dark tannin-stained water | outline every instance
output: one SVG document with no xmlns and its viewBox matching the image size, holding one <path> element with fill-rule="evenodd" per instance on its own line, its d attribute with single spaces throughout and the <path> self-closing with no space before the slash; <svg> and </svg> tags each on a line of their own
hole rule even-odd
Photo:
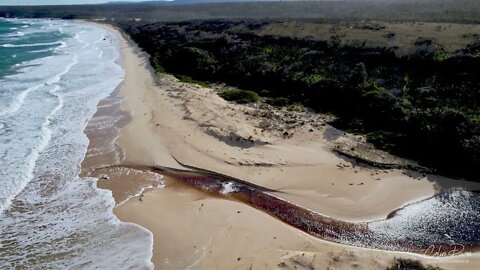
<svg viewBox="0 0 480 270">
<path fill-rule="evenodd" d="M 432 256 L 452 256 L 480 250 L 480 197 L 478 193 L 459 189 L 447 191 L 427 199 L 406 206 L 391 213 L 386 219 L 368 222 L 349 222 L 325 216 L 284 200 L 276 196 L 277 191 L 266 189 L 235 178 L 196 168 L 188 167 L 193 170 L 181 170 L 163 167 L 152 167 L 132 165 L 121 165 L 98 169 L 94 173 L 107 173 L 112 170 L 123 169 L 127 168 L 139 171 L 153 172 L 173 178 L 212 195 L 225 197 L 243 202 L 311 235 L 328 241 L 360 247 L 416 253 Z"/>
</svg>

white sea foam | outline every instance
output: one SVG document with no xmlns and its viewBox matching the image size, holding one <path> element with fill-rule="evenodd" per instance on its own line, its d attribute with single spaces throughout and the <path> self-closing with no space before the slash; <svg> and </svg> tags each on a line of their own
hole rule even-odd
<svg viewBox="0 0 480 270">
<path fill-rule="evenodd" d="M 25 34 L 23 32 L 19 31 L 18 32 L 10 34 L 4 35 L 7 37 L 16 37 L 25 36 Z"/>
<path fill-rule="evenodd" d="M 65 74 L 69 72 L 72 66 L 78 63 L 77 59 L 77 55 L 75 55 L 72 60 L 72 62 L 68 64 L 64 69 L 57 74 L 43 82 L 28 88 L 24 91 L 23 91 L 16 97 L 14 101 L 6 106 L 7 109 L 0 111 L 0 116 L 17 112 L 24 103 L 27 96 L 31 92 L 39 89 L 43 86 L 47 85 L 51 85 L 58 82 Z"/>
<path fill-rule="evenodd" d="M 115 36 L 91 25 L 69 22 L 33 20 L 22 20 L 33 27 L 53 30 L 60 27 L 68 37 L 57 42 L 48 42 L 32 44 L 22 44 L 35 50 L 38 44 L 58 45 L 54 55 L 26 62 L 16 67 L 17 73 L 0 79 L 0 111 L 0 269 L 26 268 L 31 269 L 137 269 L 152 268 L 151 262 L 153 238 L 151 233 L 137 225 L 119 221 L 112 213 L 114 202 L 110 191 L 98 189 L 94 178 L 78 178 L 80 164 L 87 150 L 88 140 L 83 132 L 89 119 L 96 112 L 96 104 L 111 93 L 123 79 L 123 69 L 114 61 L 119 57 L 118 46 Z M 98 37 L 108 36 L 108 42 Z"/>
<path fill-rule="evenodd" d="M 61 45 L 61 43 L 59 42 L 49 42 L 47 43 L 43 43 L 25 44 L 3 44 L 0 46 L 7 48 L 25 47 L 31 47 L 48 46 L 57 45 Z"/>
<path fill-rule="evenodd" d="M 373 248 L 408 252 L 417 251 L 422 247 L 425 249 L 433 247 L 439 248 L 446 245 L 459 246 L 457 247 L 475 245 L 480 241 L 480 234 L 477 232 L 480 227 L 480 220 L 478 216 L 480 209 L 480 199 L 477 194 L 461 189 L 451 189 L 429 198 L 422 201 L 413 203 L 398 210 L 387 219 L 374 221 L 368 223 L 369 234 L 366 234 L 361 231 L 355 236 L 342 237 L 342 243 Z"/>
<path fill-rule="evenodd" d="M 54 50 L 51 48 L 47 49 L 37 50 L 32 50 L 27 53 L 40 53 L 52 51 Z"/>
<path fill-rule="evenodd" d="M 238 191 L 238 187 L 236 187 L 234 183 L 229 181 L 222 183 L 222 190 L 219 192 L 222 193 L 224 195 L 226 195 L 233 192 L 237 192 Z"/>
</svg>

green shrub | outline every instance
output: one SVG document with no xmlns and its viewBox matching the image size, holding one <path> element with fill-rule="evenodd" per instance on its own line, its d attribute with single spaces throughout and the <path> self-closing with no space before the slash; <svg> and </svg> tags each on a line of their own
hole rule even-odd
<svg viewBox="0 0 480 270">
<path fill-rule="evenodd" d="M 433 60 L 437 62 L 441 62 L 447 59 L 448 58 L 446 53 L 442 51 L 439 51 L 434 54 Z"/>
<path fill-rule="evenodd" d="M 325 79 L 325 77 L 323 75 L 319 74 L 312 74 L 308 76 L 307 75 L 306 80 L 308 85 L 313 85 Z"/>
<path fill-rule="evenodd" d="M 271 92 L 268 90 L 264 89 L 259 92 L 260 96 L 267 96 L 271 95 Z"/>
<path fill-rule="evenodd" d="M 271 55 L 272 54 L 274 49 L 273 50 L 273 46 L 267 46 L 263 48 L 262 47 L 262 52 L 267 55 Z"/>
<path fill-rule="evenodd" d="M 243 103 L 241 104 L 247 103 L 256 102 L 260 100 L 260 99 L 259 95 L 255 92 L 247 90 L 240 90 L 230 89 L 232 90 L 227 90 L 219 94 L 222 98 L 228 101 L 235 101 L 238 103 Z"/>
<path fill-rule="evenodd" d="M 287 98 L 281 97 L 277 97 L 273 98 L 269 98 L 267 101 L 267 103 L 273 106 L 283 107 L 284 106 L 288 105 L 290 102 L 291 101 Z"/>
<path fill-rule="evenodd" d="M 202 81 L 195 80 L 192 78 L 188 76 L 184 75 L 175 75 L 176 78 L 179 79 L 180 82 L 187 83 L 196 84 L 203 87 L 210 87 L 210 84 L 206 82 Z"/>
<path fill-rule="evenodd" d="M 292 79 L 296 81 L 300 80 L 305 77 L 304 72 L 300 71 L 296 72 L 295 71 L 292 75 Z"/>
<path fill-rule="evenodd" d="M 428 265 L 426 266 L 419 261 L 415 260 L 399 258 L 394 260 L 394 264 L 387 268 L 387 270 L 441 270 L 441 268 Z"/>
<path fill-rule="evenodd" d="M 157 73 L 164 73 L 166 72 L 164 67 L 162 65 L 157 57 L 152 57 L 152 58 L 151 62 L 152 66 L 156 72 Z"/>
<path fill-rule="evenodd" d="M 378 83 L 372 82 L 374 83 L 366 83 L 363 85 L 363 89 L 364 93 L 362 96 L 365 98 L 366 97 L 372 97 L 381 95 L 386 93 L 386 92 L 385 88 L 382 87 L 377 84 Z"/>
<path fill-rule="evenodd" d="M 402 138 L 402 134 L 394 132 L 389 131 L 377 130 L 378 131 L 373 131 L 366 134 L 366 138 L 368 142 L 373 144 L 380 148 L 381 149 L 388 150 L 392 150 L 395 146 L 395 142 L 400 140 Z"/>
</svg>

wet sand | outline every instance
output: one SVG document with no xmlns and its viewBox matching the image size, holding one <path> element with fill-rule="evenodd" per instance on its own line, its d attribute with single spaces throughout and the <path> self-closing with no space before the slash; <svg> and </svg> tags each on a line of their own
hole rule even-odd
<svg viewBox="0 0 480 270">
<path fill-rule="evenodd" d="M 182 168 L 172 157 L 184 163 L 229 175 L 268 188 L 282 191 L 281 198 L 331 217 L 356 221 L 367 221 L 386 217 L 391 211 L 411 202 L 432 196 L 440 187 L 471 184 L 430 175 L 423 175 L 397 170 L 379 170 L 357 166 L 354 162 L 342 159 L 331 151 L 330 137 L 343 135 L 327 125 L 312 132 L 308 126 L 298 128 L 292 137 L 285 139 L 268 130 L 260 131 L 256 119 L 248 116 L 249 108 L 242 105 L 229 104 L 217 96 L 214 90 L 181 83 L 170 75 L 153 76 L 147 60 L 133 44 L 121 38 L 122 64 L 127 72 L 119 94 L 125 98 L 120 107 L 131 115 L 130 121 L 122 128 L 116 141 L 121 149 L 123 163 L 164 166 Z M 480 262 L 479 256 L 456 257 L 461 263 L 452 264 L 452 258 L 429 258 L 416 255 L 356 248 L 322 241 L 302 232 L 242 203 L 211 197 L 168 178 L 154 179 L 150 176 L 130 174 L 127 178 L 120 172 L 99 180 L 99 187 L 111 189 L 118 204 L 143 191 L 146 187 L 163 186 L 159 189 L 149 189 L 141 195 L 133 198 L 115 208 L 116 215 L 122 220 L 137 223 L 154 233 L 154 254 L 152 259 L 157 269 L 183 269 L 191 265 L 194 269 L 310 269 L 314 267 L 337 269 L 386 269 L 396 257 L 416 258 L 432 265 L 439 265 L 446 269 L 475 269 Z M 106 155 L 96 161 L 89 157 L 84 163 L 84 168 L 106 163 L 114 164 L 120 162 Z M 90 148 L 104 143 L 95 132 L 87 133 L 92 141 Z M 267 145 L 252 145 L 238 137 L 261 141 L 269 141 Z"/>
</svg>

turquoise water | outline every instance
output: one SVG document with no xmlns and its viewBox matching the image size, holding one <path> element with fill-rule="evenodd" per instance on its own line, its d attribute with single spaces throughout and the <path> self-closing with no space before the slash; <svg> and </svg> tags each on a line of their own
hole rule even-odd
<svg viewBox="0 0 480 270">
<path fill-rule="evenodd" d="M 46 57 L 54 54 L 54 49 L 60 40 L 66 36 L 61 29 L 49 29 L 46 25 L 40 24 L 28 23 L 27 21 L 13 20 L 0 20 L 0 77 L 14 73 L 16 67 L 22 63 L 36 59 Z M 24 45 L 32 45 L 30 46 L 22 46 Z"/>
<path fill-rule="evenodd" d="M 114 201 L 110 192 L 96 188 L 96 178 L 79 178 L 80 165 L 86 153 L 89 142 L 84 132 L 89 120 L 96 111 L 98 102 L 110 95 L 123 79 L 124 71 L 117 63 L 119 56 L 119 43 L 116 35 L 89 24 L 56 20 L 10 20 L 0 19 L 0 269 L 150 269 L 153 239 L 151 233 L 137 225 L 120 222 L 113 214 Z M 112 125 L 113 120 L 106 118 L 100 125 Z"/>
</svg>

